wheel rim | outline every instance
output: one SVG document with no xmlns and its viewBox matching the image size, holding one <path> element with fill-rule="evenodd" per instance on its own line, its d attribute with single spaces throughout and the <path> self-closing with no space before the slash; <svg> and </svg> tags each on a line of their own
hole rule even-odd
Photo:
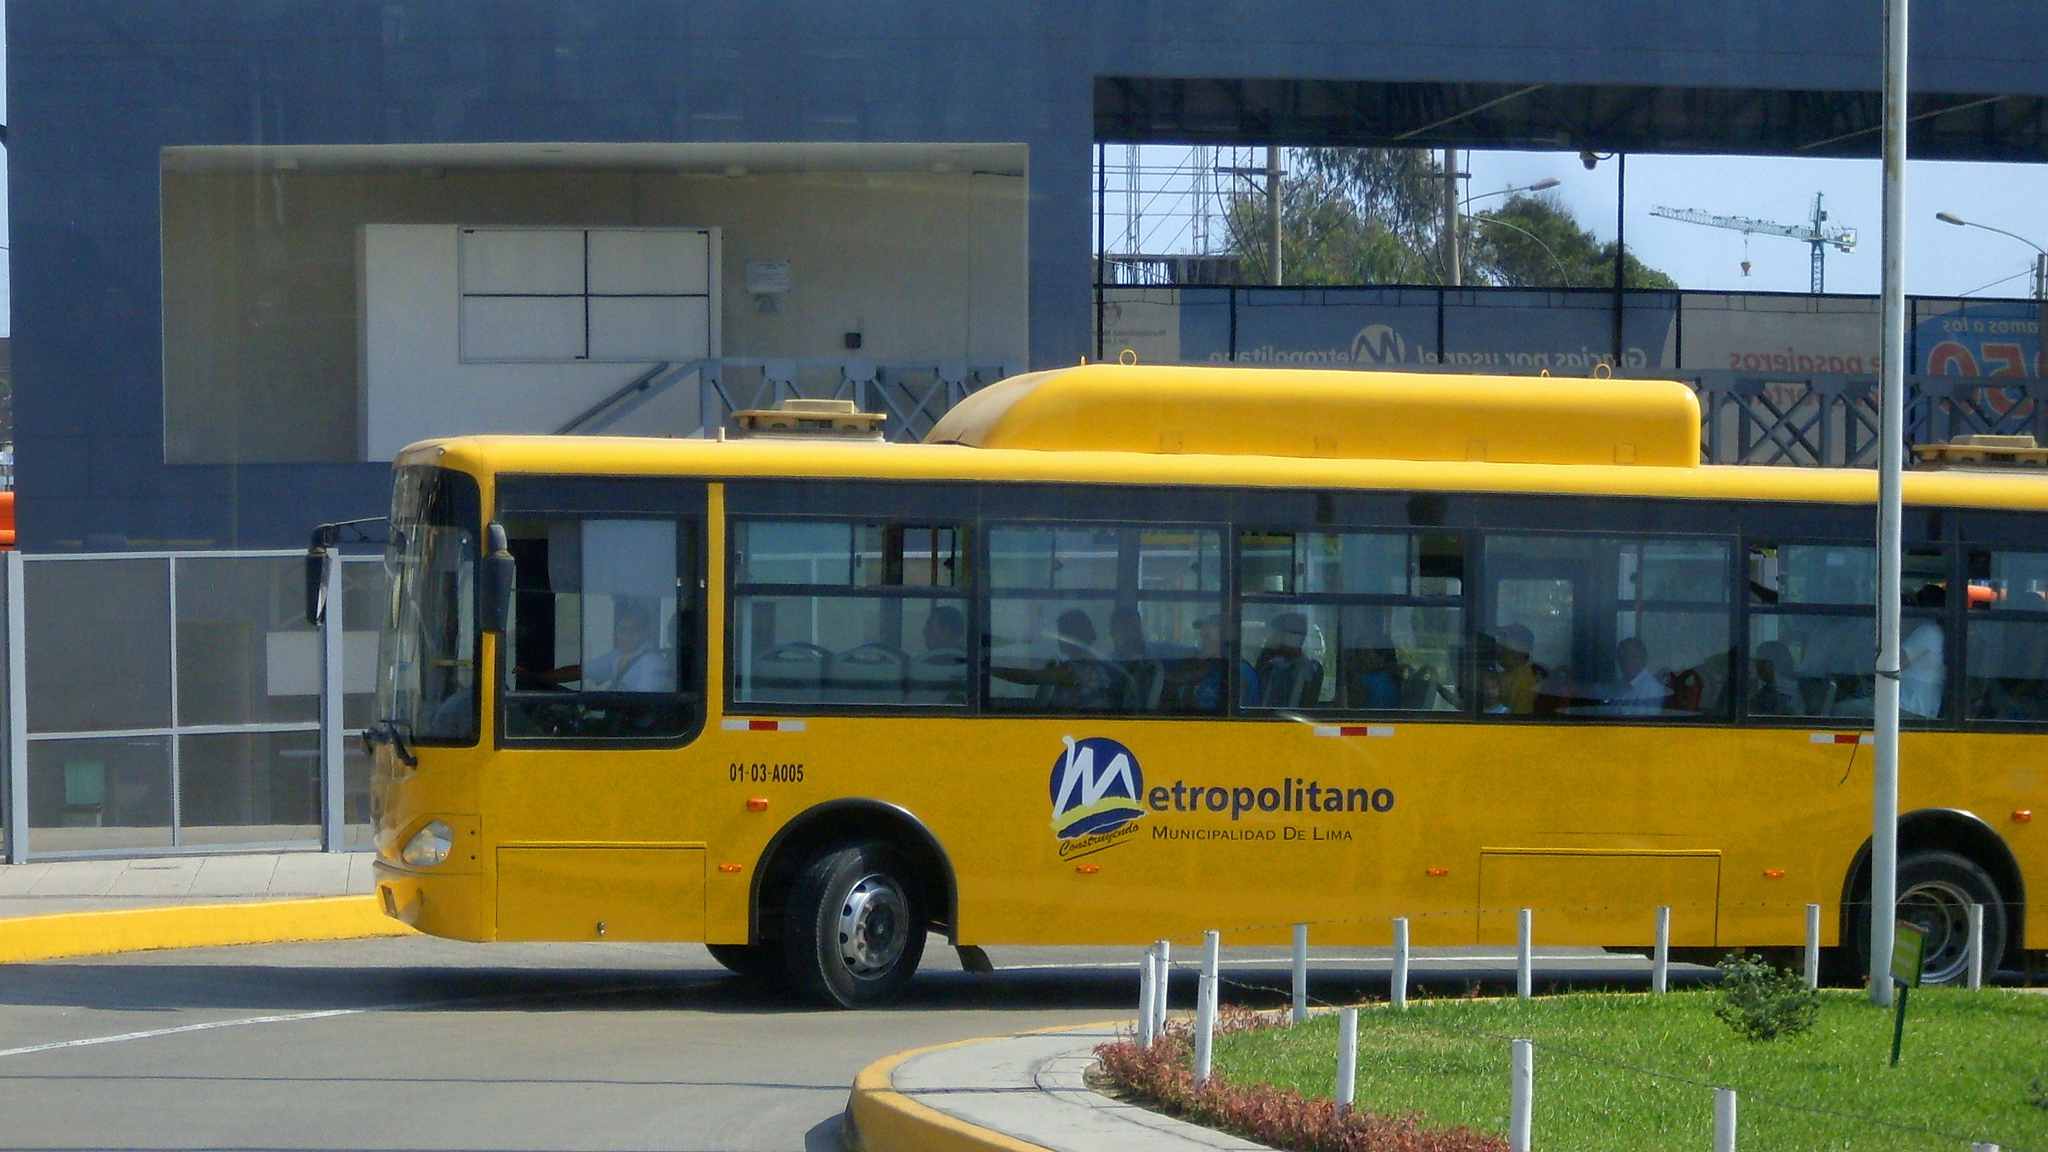
<svg viewBox="0 0 2048 1152">
<path fill-rule="evenodd" d="M 1932 984 L 1949 983 L 1960 977 L 1968 963 L 1968 909 L 1972 901 L 1970 894 L 1953 882 L 1935 880 L 1915 884 L 1902 893 L 1898 901 L 1899 917 L 1925 933 L 1922 982 Z"/>
<path fill-rule="evenodd" d="M 909 902 L 901 887 L 890 877 L 878 873 L 864 876 L 853 884 L 842 902 L 838 925 L 840 957 L 847 970 L 856 978 L 873 979 L 882 976 L 894 967 L 903 955 L 910 931 Z"/>
</svg>

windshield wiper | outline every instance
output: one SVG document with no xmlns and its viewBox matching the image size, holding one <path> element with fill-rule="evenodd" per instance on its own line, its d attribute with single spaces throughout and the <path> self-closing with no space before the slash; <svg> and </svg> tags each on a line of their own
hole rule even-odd
<svg viewBox="0 0 2048 1152">
<path fill-rule="evenodd" d="M 417 767 L 418 759 L 409 749 L 397 721 L 385 718 L 365 729 L 363 737 L 367 752 L 373 757 L 377 743 L 390 743 L 398 759 L 408 767 Z"/>
</svg>

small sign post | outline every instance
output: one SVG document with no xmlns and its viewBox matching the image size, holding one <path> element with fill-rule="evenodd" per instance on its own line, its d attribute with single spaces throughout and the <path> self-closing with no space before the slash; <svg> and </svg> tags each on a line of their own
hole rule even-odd
<svg viewBox="0 0 2048 1152">
<path fill-rule="evenodd" d="M 1898 993 L 1890 1065 L 1896 1067 L 1899 1063 L 1909 991 L 1921 983 L 1924 960 L 1925 932 L 1902 919 L 1895 924 L 1893 947 L 1888 977 L 1897 985 Z"/>
</svg>

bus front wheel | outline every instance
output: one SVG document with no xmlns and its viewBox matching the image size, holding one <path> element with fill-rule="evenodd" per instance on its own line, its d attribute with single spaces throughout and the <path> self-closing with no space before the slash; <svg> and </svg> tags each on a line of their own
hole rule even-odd
<svg viewBox="0 0 2048 1152">
<path fill-rule="evenodd" d="M 1929 984 L 1962 983 L 1968 969 L 1968 908 L 1972 903 L 1983 905 L 1983 963 L 1987 973 L 1995 970 L 2005 948 L 2008 919 L 1999 889 L 1989 873 L 1967 857 L 1949 851 L 1924 851 L 1907 854 L 1900 860 L 1897 876 L 1897 916 L 1925 932 L 1923 982 Z M 1867 916 L 1856 916 L 1850 922 L 1851 956 L 1859 961 L 1869 957 L 1870 929 Z"/>
<path fill-rule="evenodd" d="M 857 1008 L 884 1004 L 898 997 L 916 970 L 925 946 L 927 916 L 904 855 L 883 842 L 869 841 L 827 849 L 809 862 L 797 879 L 788 905 L 784 944 L 787 967 L 798 991 L 807 998 L 832 1007 Z"/>
</svg>

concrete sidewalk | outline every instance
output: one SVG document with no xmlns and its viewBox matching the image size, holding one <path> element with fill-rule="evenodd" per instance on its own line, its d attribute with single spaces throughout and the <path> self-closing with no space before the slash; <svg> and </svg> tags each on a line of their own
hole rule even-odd
<svg viewBox="0 0 2048 1152">
<path fill-rule="evenodd" d="M 1055 1152 L 1212 1152 L 1256 1152 L 1266 1146 L 1186 1123 L 1095 1093 L 1084 1082 L 1096 1046 L 1116 1038 L 1114 1025 L 1095 1026 L 993 1038 L 914 1051 L 877 1063 L 861 1074 L 848 1107 L 849 1124 L 862 1152 L 885 1152 L 893 1148 L 1047 1150 Z"/>
<path fill-rule="evenodd" d="M 245 855 L 187 856 L 140 859 L 56 861 L 0 866 L 0 919 L 76 912 L 120 910 L 198 904 L 369 894 L 373 889 L 370 853 L 323 853 L 311 851 Z"/>
</svg>

